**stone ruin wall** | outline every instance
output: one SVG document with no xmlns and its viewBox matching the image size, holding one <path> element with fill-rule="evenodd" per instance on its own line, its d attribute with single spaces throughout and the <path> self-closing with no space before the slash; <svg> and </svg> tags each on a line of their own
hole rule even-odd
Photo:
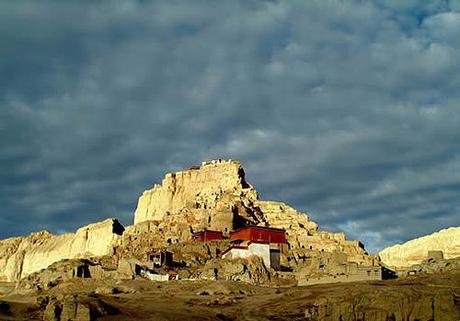
<svg viewBox="0 0 460 321">
<path fill-rule="evenodd" d="M 364 281 L 371 281 L 382 280 L 382 272 L 381 267 L 374 266 L 376 267 L 370 267 L 356 268 L 355 270 L 342 273 L 329 274 L 321 275 L 311 275 L 303 273 L 299 273 L 295 276 L 298 283 L 297 285 L 302 286 L 318 284 L 337 283 L 351 282 Z"/>
</svg>

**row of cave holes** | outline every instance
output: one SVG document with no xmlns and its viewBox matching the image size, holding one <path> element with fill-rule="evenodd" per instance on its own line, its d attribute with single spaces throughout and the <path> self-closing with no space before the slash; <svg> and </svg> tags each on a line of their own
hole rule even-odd
<svg viewBox="0 0 460 321">
<path fill-rule="evenodd" d="M 305 249 L 305 245 L 300 245 L 300 242 L 298 242 L 298 246 L 303 249 Z M 299 223 L 299 224 L 303 229 L 304 225 Z M 313 250 L 313 247 L 311 246 L 308 247 L 310 248 L 308 249 Z M 287 237 L 289 234 L 289 232 L 286 232 Z M 321 249 L 321 252 L 324 252 L 324 249 Z M 291 225 L 288 227 L 290 228 L 293 226 Z"/>
<path fill-rule="evenodd" d="M 298 244 L 300 248 L 305 249 L 305 245 L 300 245 L 300 241 Z M 313 247 L 311 246 L 308 247 L 310 248 L 308 249 L 313 250 Z M 321 249 L 321 252 L 324 252 L 324 249 Z"/>
</svg>

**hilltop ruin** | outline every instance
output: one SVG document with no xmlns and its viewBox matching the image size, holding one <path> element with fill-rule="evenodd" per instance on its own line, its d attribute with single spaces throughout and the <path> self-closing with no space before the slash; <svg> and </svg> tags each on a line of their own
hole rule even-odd
<svg viewBox="0 0 460 321">
<path fill-rule="evenodd" d="M 254 187 L 246 180 L 244 170 L 240 162 L 232 160 L 212 160 L 179 172 L 166 174 L 162 182 L 143 192 L 139 199 L 134 215 L 134 224 L 125 228 L 114 218 L 82 228 L 73 234 L 53 235 L 48 232 L 34 233 L 27 237 L 11 238 L 0 242 L 0 281 L 16 281 L 37 273 L 54 263 L 66 259 L 85 259 L 97 257 L 110 257 L 110 268 L 102 266 L 98 274 L 103 278 L 104 271 L 112 273 L 118 268 L 121 275 L 129 274 L 129 270 L 135 271 L 134 266 L 151 266 L 146 254 L 155 251 L 166 251 L 174 253 L 174 273 L 180 277 L 248 279 L 243 276 L 234 276 L 250 267 L 259 273 L 257 279 L 270 282 L 270 276 L 283 279 L 297 280 L 299 284 L 381 278 L 380 262 L 378 258 L 367 254 L 361 242 L 347 240 L 344 233 L 333 233 L 320 230 L 317 224 L 311 221 L 306 213 L 302 213 L 282 202 L 260 200 Z M 228 239 L 234 231 L 248 226 L 278 229 L 285 233 L 286 242 L 279 244 L 280 271 L 276 272 L 264 265 L 262 260 L 239 258 L 235 260 L 224 259 L 221 255 L 236 241 Z M 196 234 L 204 231 L 213 231 L 223 236 L 213 241 L 201 240 Z M 239 270 L 238 263 L 247 267 Z M 248 250 L 251 239 L 245 245 Z"/>
</svg>

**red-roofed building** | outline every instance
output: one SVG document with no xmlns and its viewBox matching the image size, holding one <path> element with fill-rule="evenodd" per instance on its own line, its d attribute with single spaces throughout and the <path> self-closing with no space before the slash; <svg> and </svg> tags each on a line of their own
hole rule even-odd
<svg viewBox="0 0 460 321">
<path fill-rule="evenodd" d="M 285 230 L 276 228 L 257 226 L 248 226 L 237 230 L 231 233 L 230 238 L 233 240 L 249 241 L 257 243 L 265 243 L 286 244 L 287 242 Z"/>
<path fill-rule="evenodd" d="M 280 264 L 281 246 L 288 243 L 287 242 L 285 230 L 276 228 L 257 226 L 247 226 L 231 233 L 230 237 L 236 244 L 232 246 L 223 253 L 221 257 L 228 259 L 247 258 L 251 256 L 257 256 L 261 257 L 266 267 L 278 270 L 281 268 Z"/>
</svg>

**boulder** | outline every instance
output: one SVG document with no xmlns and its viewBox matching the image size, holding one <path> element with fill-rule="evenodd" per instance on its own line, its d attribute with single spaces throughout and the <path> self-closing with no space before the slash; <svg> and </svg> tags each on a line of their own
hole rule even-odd
<svg viewBox="0 0 460 321">
<path fill-rule="evenodd" d="M 118 314 L 118 310 L 99 299 L 78 296 L 74 295 L 68 295 L 57 298 L 55 297 L 50 299 L 44 310 L 43 316 L 44 321 L 92 321 L 102 317 Z"/>
</svg>

